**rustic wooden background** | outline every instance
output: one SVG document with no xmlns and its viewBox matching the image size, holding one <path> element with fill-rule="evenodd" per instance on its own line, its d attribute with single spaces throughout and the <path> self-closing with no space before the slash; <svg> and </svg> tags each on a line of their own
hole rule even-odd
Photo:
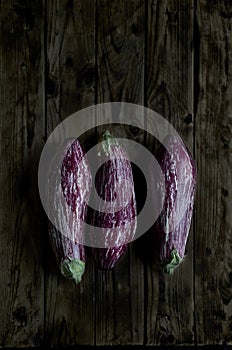
<svg viewBox="0 0 232 350">
<path fill-rule="evenodd" d="M 0 0 L 1 31 L 0 44 L 0 127 L 0 209 L 0 346 L 23 346 L 110 345 L 179 345 L 232 344 L 232 112 L 232 2 L 228 0 L 65 0 Z M 132 244 L 128 253 L 113 272 L 98 271 L 90 257 L 82 283 L 77 286 L 60 276 L 47 238 L 46 217 L 41 206 L 37 186 L 37 173 L 40 154 L 47 138 L 56 125 L 76 111 L 91 105 L 110 101 L 124 101 L 145 105 L 166 117 L 175 127 L 193 152 L 198 168 L 198 186 L 194 218 L 188 246 L 188 256 L 173 277 L 165 276 L 153 262 L 140 253 L 145 241 L 145 236 Z M 126 131 L 131 138 L 142 138 L 133 127 Z M 153 148 L 148 141 L 147 148 Z"/>
</svg>

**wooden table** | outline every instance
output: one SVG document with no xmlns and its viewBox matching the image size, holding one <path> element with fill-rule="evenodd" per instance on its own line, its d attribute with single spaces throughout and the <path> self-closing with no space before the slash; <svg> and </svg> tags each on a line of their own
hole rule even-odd
<svg viewBox="0 0 232 350">
<path fill-rule="evenodd" d="M 0 346 L 18 346 L 119 345 L 183 345 L 232 344 L 232 129 L 232 2 L 228 0 L 128 0 L 36 0 L 1 0 L 0 5 L 1 39 L 0 67 L 1 71 L 0 117 L 0 260 L 1 264 L 0 285 Z M 194 216 L 187 248 L 188 252 L 186 259 L 173 276 L 166 276 L 152 260 L 146 259 L 146 235 L 135 241 L 122 261 L 111 273 L 98 270 L 90 256 L 82 283 L 77 286 L 60 276 L 48 239 L 46 219 L 38 194 L 37 175 L 40 154 L 49 135 L 56 126 L 71 114 L 88 106 L 109 101 L 125 101 L 147 106 L 169 120 L 183 138 L 196 159 L 198 170 L 198 184 Z M 129 138 L 142 140 L 136 129 L 130 128 L 125 131 Z M 152 149 L 153 143 L 142 138 L 148 149 Z"/>
</svg>

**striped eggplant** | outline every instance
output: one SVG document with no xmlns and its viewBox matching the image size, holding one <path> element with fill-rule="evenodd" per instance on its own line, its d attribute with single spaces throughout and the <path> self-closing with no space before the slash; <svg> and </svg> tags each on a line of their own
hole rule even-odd
<svg viewBox="0 0 232 350">
<path fill-rule="evenodd" d="M 84 244 L 82 244 L 85 226 L 84 222 L 87 212 L 87 205 L 91 189 L 92 178 L 89 166 L 78 139 L 68 141 L 61 147 L 61 151 L 57 154 L 50 168 L 50 175 L 49 179 L 54 185 L 50 187 L 56 190 L 54 191 L 49 190 L 49 200 L 52 206 L 54 220 L 53 224 L 49 222 L 49 234 L 51 243 L 56 256 L 57 261 L 62 273 L 65 277 L 73 279 L 76 283 L 80 282 L 85 269 L 86 256 Z"/>
<path fill-rule="evenodd" d="M 125 253 L 127 249 L 127 243 L 131 241 L 135 234 L 137 224 L 136 217 L 136 206 L 133 177 L 131 164 L 125 151 L 119 144 L 117 140 L 112 137 L 109 131 L 102 132 L 98 145 L 98 159 L 100 166 L 96 174 L 95 181 L 95 189 L 102 201 L 98 206 L 98 211 L 90 210 L 90 222 L 93 227 L 99 227 L 104 229 L 105 248 L 92 248 L 92 251 L 99 268 L 108 270 L 113 268 L 118 261 Z"/>
<path fill-rule="evenodd" d="M 155 235 L 155 250 L 156 256 L 161 263 L 165 272 L 169 274 L 173 274 L 174 270 L 182 261 L 185 255 L 185 249 L 190 228 L 192 215 L 196 185 L 196 165 L 189 151 L 179 136 L 168 135 L 159 147 L 154 154 L 161 168 L 165 181 L 161 182 L 159 178 L 154 178 L 152 186 L 157 190 L 153 193 L 159 193 L 163 201 L 163 207 L 157 220 L 154 225 Z M 153 195 L 153 206 L 157 198 Z"/>
</svg>

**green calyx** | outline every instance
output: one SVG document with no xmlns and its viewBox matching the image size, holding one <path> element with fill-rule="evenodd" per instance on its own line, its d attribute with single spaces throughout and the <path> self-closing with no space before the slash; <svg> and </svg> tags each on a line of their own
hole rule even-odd
<svg viewBox="0 0 232 350">
<path fill-rule="evenodd" d="M 113 138 L 109 130 L 106 130 L 102 132 L 100 137 L 100 141 L 103 141 L 109 139 L 113 139 Z"/>
<path fill-rule="evenodd" d="M 85 262 L 82 261 L 78 259 L 65 259 L 61 264 L 61 272 L 64 277 L 69 278 L 74 280 L 77 285 L 81 280 L 83 274 L 85 270 Z"/>
<path fill-rule="evenodd" d="M 102 147 L 105 154 L 108 155 L 109 155 L 111 145 L 118 145 L 118 143 L 116 139 L 112 136 L 109 130 L 105 130 L 101 135 L 99 139 L 99 143 L 101 143 L 101 147 Z M 101 152 L 98 152 L 99 155 L 101 155 Z"/>
<path fill-rule="evenodd" d="M 174 249 L 171 253 L 169 258 L 162 262 L 161 265 L 163 268 L 165 273 L 170 274 L 168 275 L 173 275 L 174 273 L 175 268 L 180 264 L 183 260 L 179 255 L 176 249 Z"/>
</svg>

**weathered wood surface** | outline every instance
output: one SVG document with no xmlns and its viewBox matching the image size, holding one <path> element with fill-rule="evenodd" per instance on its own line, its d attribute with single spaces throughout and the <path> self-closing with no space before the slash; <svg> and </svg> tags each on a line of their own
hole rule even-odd
<svg viewBox="0 0 232 350">
<path fill-rule="evenodd" d="M 139 104 L 143 104 L 144 86 L 144 55 L 145 27 L 144 23 L 145 9 L 144 2 L 140 0 L 131 1 L 117 0 L 110 1 L 102 0 L 98 2 L 97 21 L 97 45 L 96 49 L 97 55 L 97 103 L 125 101 Z M 135 253 L 133 243 L 114 271 L 106 272 L 98 271 L 96 283 L 96 345 L 104 345 L 113 344 L 117 345 L 134 344 L 143 344 L 143 320 L 144 297 L 143 290 L 144 280 L 143 267 L 141 261 Z M 113 135 L 123 137 L 128 133 L 128 128 L 121 127 L 117 128 L 111 128 Z M 112 115 L 108 123 L 120 122 L 120 118 L 115 120 Z M 137 121 L 143 128 L 143 120 Z M 101 122 L 101 116 L 98 116 L 97 122 Z M 98 132 L 101 132 L 102 127 L 98 127 Z"/>
<path fill-rule="evenodd" d="M 0 346 L 37 346 L 43 342 L 44 324 L 44 282 L 42 269 L 44 220 L 38 199 L 37 180 L 37 170 L 39 158 L 43 145 L 43 116 L 44 112 L 43 95 L 44 63 L 43 40 L 43 10 L 42 1 L 28 3 L 1 1 L 0 6 L 1 25 L 0 38 L 1 45 L 0 64 L 1 79 L 0 88 L 0 152 L 1 166 L 0 187 L 0 251 L 1 263 L 0 286 Z M 35 248 L 40 243 L 41 251 Z"/>
<path fill-rule="evenodd" d="M 231 210 L 232 196 L 232 171 L 231 145 L 232 119 L 232 25 L 232 4 L 228 1 L 206 1 L 200 0 L 196 10 L 197 19 L 196 26 L 196 41 L 197 45 L 195 53 L 197 61 L 195 65 L 196 78 L 195 82 L 196 90 L 195 102 L 196 116 L 196 156 L 199 176 L 196 206 L 196 227 L 195 248 L 196 280 L 195 285 L 196 341 L 200 344 L 210 343 L 219 344 L 232 341 L 232 282 L 231 278 L 232 264 L 232 214 Z"/>
<path fill-rule="evenodd" d="M 155 1 L 148 1 L 147 30 L 147 38 L 146 83 L 146 103 L 148 107 L 158 112 L 163 116 L 175 127 L 191 150 L 193 146 L 193 123 L 188 124 L 185 119 L 187 115 L 193 116 L 193 57 L 192 53 L 193 31 L 193 1 Z M 167 276 L 162 270 L 158 270 L 152 259 L 148 260 L 147 267 L 146 296 L 147 300 L 146 309 L 146 344 L 169 345 L 177 345 L 184 344 L 193 345 L 194 341 L 193 325 L 194 327 L 193 310 L 193 256 L 192 241 L 193 237 L 192 232 L 187 246 L 188 254 L 183 264 L 180 265 L 174 276 Z M 152 149 L 152 143 L 148 142 L 147 147 Z"/>
<path fill-rule="evenodd" d="M 47 70 L 46 74 L 47 130 L 48 136 L 58 124 L 67 117 L 80 109 L 93 105 L 95 98 L 95 77 L 94 73 L 95 65 L 95 8 L 92 1 L 84 1 L 55 0 L 47 2 Z M 95 287 L 94 266 L 89 258 L 86 265 L 86 271 L 83 277 L 82 283 L 77 286 L 71 281 L 61 277 L 60 271 L 51 257 L 53 253 L 49 245 L 46 258 L 49 263 L 48 267 L 45 271 L 46 277 L 46 286 L 45 290 L 46 296 L 46 344 L 50 346 L 64 346 L 78 344 L 94 345 L 95 315 L 94 309 Z"/>
<path fill-rule="evenodd" d="M 232 39 L 231 30 L 232 6 L 230 1 L 188 0 L 133 0 L 129 1 L 85 0 L 63 0 L 35 1 L 16 0 L 10 2 L 0 1 L 1 43 L 0 65 L 1 72 L 0 99 L 0 154 L 1 158 L 0 179 L 0 252 L 2 271 L 0 278 L 0 346 L 21 346 L 116 345 L 183 345 L 232 343 L 231 272 L 232 235 L 231 210 L 232 167 L 231 154 Z M 178 131 L 196 157 L 199 177 L 194 222 L 187 247 L 188 255 L 173 277 L 165 276 L 152 259 L 152 251 L 148 249 L 153 240 L 150 232 L 133 243 L 119 265 L 111 272 L 98 271 L 90 256 L 82 283 L 77 286 L 61 276 L 48 240 L 46 216 L 40 204 L 37 187 L 37 172 L 39 157 L 45 141 L 54 128 L 63 120 L 76 111 L 91 105 L 110 101 L 126 101 L 147 106 L 167 118 Z M 137 140 L 150 149 L 154 149 L 154 140 L 136 128 L 120 127 L 111 128 L 116 136 L 127 137 Z M 82 137 L 86 149 L 96 142 L 95 129 Z M 142 116 L 134 116 L 142 130 L 147 121 Z"/>
</svg>

